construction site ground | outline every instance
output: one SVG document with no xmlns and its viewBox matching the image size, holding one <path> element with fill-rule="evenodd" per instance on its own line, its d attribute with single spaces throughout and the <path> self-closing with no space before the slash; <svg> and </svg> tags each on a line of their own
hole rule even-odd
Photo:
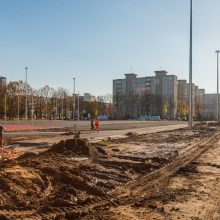
<svg viewBox="0 0 220 220">
<path fill-rule="evenodd" d="M 4 153 L 0 165 L 0 219 L 138 219 L 220 219 L 220 126 L 203 124 L 196 126 L 193 131 L 183 128 L 163 130 L 157 130 L 150 132 L 129 130 L 118 136 L 114 133 L 111 137 L 94 134 L 90 135 L 83 134 L 81 139 L 73 139 L 72 131 L 53 136 L 23 136 L 7 137 L 5 142 L 16 146 L 16 154 L 8 152 Z M 88 136 L 89 140 L 84 138 Z"/>
</svg>

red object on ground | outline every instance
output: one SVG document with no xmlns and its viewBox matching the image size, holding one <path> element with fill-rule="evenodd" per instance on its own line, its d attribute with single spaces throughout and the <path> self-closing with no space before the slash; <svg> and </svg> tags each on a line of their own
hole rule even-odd
<svg viewBox="0 0 220 220">
<path fill-rule="evenodd" d="M 43 126 L 39 126 L 23 125 L 5 125 L 5 131 L 25 131 L 32 130 L 45 129 L 49 129 L 54 128 L 56 127 Z"/>
</svg>

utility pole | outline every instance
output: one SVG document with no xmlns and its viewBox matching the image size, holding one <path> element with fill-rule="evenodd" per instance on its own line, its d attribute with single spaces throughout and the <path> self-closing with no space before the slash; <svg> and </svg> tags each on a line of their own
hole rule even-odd
<svg viewBox="0 0 220 220">
<path fill-rule="evenodd" d="M 190 130 L 192 130 L 193 122 L 193 111 L 192 94 L 192 0 L 190 0 L 190 43 L 189 60 L 189 117 L 188 126 Z"/>
<path fill-rule="evenodd" d="M 26 67 L 25 66 L 26 74 L 26 80 L 25 93 L 26 97 L 25 108 L 25 115 L 26 121 L 28 119 L 27 114 L 27 72 L 28 68 Z"/>
<path fill-rule="evenodd" d="M 62 94 L 62 127 L 63 127 L 64 113 L 64 91 Z"/>
<path fill-rule="evenodd" d="M 33 89 L 32 91 L 32 105 L 31 109 L 32 117 L 32 127 L 33 125 L 33 118 L 34 114 L 33 101 Z"/>
<path fill-rule="evenodd" d="M 220 51 L 218 50 L 216 50 L 217 58 L 217 113 L 216 111 L 217 117 L 216 118 L 218 123 L 219 119 L 219 53 Z"/>
<path fill-rule="evenodd" d="M 7 91 L 6 89 L 5 96 L 5 124 L 6 126 L 7 116 L 7 102 L 6 104 L 7 100 Z"/>
<path fill-rule="evenodd" d="M 75 120 L 75 78 L 73 78 L 73 120 Z"/>
<path fill-rule="evenodd" d="M 47 120 L 48 116 L 47 111 L 47 94 L 46 96 L 46 101 L 45 99 L 46 103 L 46 126 L 47 124 Z"/>
<path fill-rule="evenodd" d="M 80 107 L 79 109 L 79 102 L 80 104 L 79 99 L 79 91 L 78 94 L 78 122 L 80 117 L 79 111 Z"/>
<path fill-rule="evenodd" d="M 20 108 L 19 107 L 20 107 L 19 98 L 19 91 L 18 89 L 17 94 L 18 98 L 17 96 L 18 100 L 17 99 L 18 103 L 18 125 L 19 125 L 20 115 L 19 116 L 20 112 Z"/>
</svg>

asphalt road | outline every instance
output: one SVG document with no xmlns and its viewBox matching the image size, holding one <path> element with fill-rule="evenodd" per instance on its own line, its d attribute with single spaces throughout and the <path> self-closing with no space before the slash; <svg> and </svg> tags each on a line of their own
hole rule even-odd
<svg viewBox="0 0 220 220">
<path fill-rule="evenodd" d="M 100 121 L 100 129 L 103 130 L 115 130 L 130 129 L 139 128 L 152 127 L 159 126 L 178 125 L 183 125 L 188 123 L 184 121 L 166 121 L 168 120 L 160 121 L 146 121 L 126 120 L 115 120 L 113 121 Z M 90 121 L 76 121 L 56 120 L 41 120 L 33 121 L 33 123 L 30 119 L 29 121 L 21 121 L 18 123 L 22 126 L 23 125 L 43 126 L 47 127 L 62 128 L 69 128 L 74 127 L 74 123 L 75 124 L 79 130 L 90 130 Z M 17 121 L 7 121 L 6 124 L 9 125 L 18 125 Z"/>
<path fill-rule="evenodd" d="M 98 134 L 96 133 L 90 132 L 90 121 L 46 121 L 40 120 L 42 121 L 34 121 L 33 124 L 35 126 L 39 126 L 44 127 L 45 125 L 45 130 L 36 130 L 6 131 L 4 135 L 5 137 L 26 136 L 50 136 L 64 134 L 69 130 L 73 131 L 74 125 L 76 123 L 76 129 L 81 131 L 81 134 L 87 134 L 87 136 L 91 133 L 92 138 L 99 136 L 123 135 L 125 131 L 125 133 L 129 131 L 136 132 L 144 130 L 144 132 L 162 130 L 170 130 L 173 126 L 173 129 L 181 127 L 187 126 L 187 122 L 179 121 L 143 121 L 127 120 L 121 121 L 117 120 L 113 121 L 100 121 L 100 131 L 103 131 Z M 20 125 L 32 125 L 32 121 L 20 121 Z M 17 125 L 17 121 L 8 121 L 7 124 L 10 125 Z M 47 130 L 48 127 L 56 128 L 58 129 L 52 129 Z"/>
</svg>

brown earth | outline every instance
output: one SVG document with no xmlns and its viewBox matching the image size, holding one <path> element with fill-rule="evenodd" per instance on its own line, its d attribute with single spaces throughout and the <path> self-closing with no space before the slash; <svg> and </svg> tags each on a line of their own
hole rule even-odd
<svg viewBox="0 0 220 220">
<path fill-rule="evenodd" d="M 91 144 L 86 140 L 66 139 L 56 144 L 46 151 L 33 153 L 26 153 L 15 159 L 0 162 L 0 219 L 211 219 L 212 215 L 219 216 L 220 195 L 219 191 L 220 147 L 218 141 L 220 137 L 215 128 L 204 126 L 198 126 L 193 132 L 183 129 L 138 136 L 134 134 L 128 134 L 129 138 Z"/>
</svg>

